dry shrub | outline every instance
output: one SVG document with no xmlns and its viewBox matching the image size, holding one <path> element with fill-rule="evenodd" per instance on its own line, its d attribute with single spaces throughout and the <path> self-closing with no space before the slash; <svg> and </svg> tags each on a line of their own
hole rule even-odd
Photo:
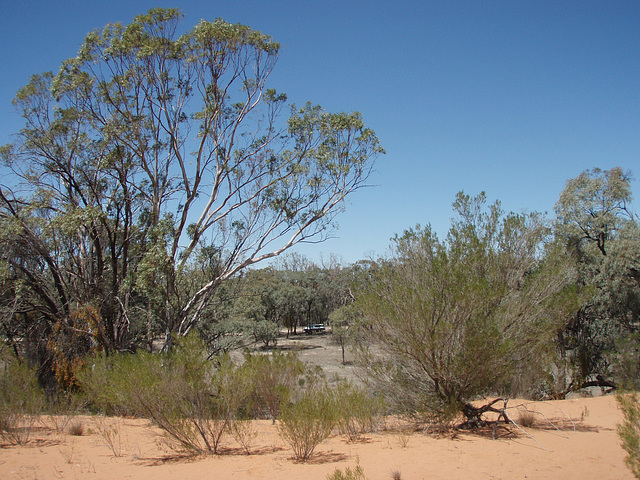
<svg viewBox="0 0 640 480">
<path fill-rule="evenodd" d="M 96 425 L 98 432 L 107 445 L 110 449 L 114 457 L 121 457 L 126 448 L 126 441 L 122 434 L 122 427 L 121 420 L 117 417 L 108 420 L 104 417 L 100 417 L 96 419 Z"/>
<path fill-rule="evenodd" d="M 249 416 L 253 418 L 268 418 L 274 420 L 280 416 L 281 405 L 290 402 L 301 379 L 307 370 L 302 362 L 292 353 L 281 353 L 277 351 L 270 355 L 256 355 L 246 354 L 242 369 L 250 386 L 250 390 L 246 408 Z"/>
<path fill-rule="evenodd" d="M 248 389 L 246 381 L 228 357 L 217 358 L 215 362 L 208 359 L 201 341 L 195 335 L 183 340 L 168 354 L 150 354 L 142 351 L 134 355 L 121 355 L 97 358 L 91 368 L 81 374 L 82 385 L 94 404 L 107 412 L 124 412 L 150 419 L 166 433 L 167 440 L 173 447 L 196 453 L 219 453 L 221 442 L 230 424 L 246 401 Z"/>
<path fill-rule="evenodd" d="M 528 428 L 534 427 L 536 423 L 536 413 L 529 410 L 519 410 L 519 414 L 516 422 L 519 426 L 523 427 Z"/>
<path fill-rule="evenodd" d="M 73 436 L 80 436 L 84 435 L 85 429 L 83 422 L 75 421 L 69 426 L 68 431 L 68 433 Z"/>
<path fill-rule="evenodd" d="M 257 432 L 252 421 L 243 419 L 241 420 L 236 419 L 231 422 L 229 428 L 232 435 L 241 446 L 247 455 L 250 455 L 250 449 L 253 444 L 253 442 L 257 436 Z"/>
<path fill-rule="evenodd" d="M 47 415 L 40 416 L 40 421 L 44 427 L 60 433 L 67 431 L 72 422 L 74 422 L 83 405 L 83 400 L 80 395 L 67 394 L 59 392 L 54 395 L 49 397 L 47 404 Z"/>
</svg>

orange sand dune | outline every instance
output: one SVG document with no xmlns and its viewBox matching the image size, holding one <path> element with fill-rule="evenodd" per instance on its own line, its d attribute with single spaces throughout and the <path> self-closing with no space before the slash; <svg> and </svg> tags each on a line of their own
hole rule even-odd
<svg viewBox="0 0 640 480">
<path fill-rule="evenodd" d="M 608 396 L 528 404 L 528 408 L 543 413 L 534 427 L 525 430 L 533 439 L 513 427 L 510 432 L 499 428 L 500 439 L 491 440 L 490 431 L 486 436 L 459 432 L 454 438 L 429 436 L 421 432 L 408 434 L 391 429 L 367 436 L 362 442 L 349 443 L 345 436 L 335 436 L 319 446 L 312 460 L 304 464 L 293 462 L 291 449 L 279 438 L 276 427 L 269 421 L 255 421 L 256 437 L 248 456 L 231 437 L 227 437 L 224 455 L 191 458 L 177 455 L 168 449 L 159 431 L 143 420 L 80 418 L 85 428 L 83 436 L 55 433 L 50 429 L 38 428 L 28 445 L 23 447 L 7 446 L 0 448 L 0 480 L 92 479 L 180 480 L 203 479 L 324 479 L 337 468 L 353 467 L 359 462 L 368 480 L 390 479 L 395 470 L 405 480 L 464 479 L 633 479 L 632 475 L 624 464 L 624 454 L 615 430 L 622 417 L 614 398 Z M 114 426 L 113 450 L 101 433 L 110 425 Z M 514 407 L 521 402 L 512 400 L 509 405 Z M 545 417 L 552 420 L 553 425 L 546 422 Z M 518 413 L 510 410 L 515 419 Z"/>
</svg>

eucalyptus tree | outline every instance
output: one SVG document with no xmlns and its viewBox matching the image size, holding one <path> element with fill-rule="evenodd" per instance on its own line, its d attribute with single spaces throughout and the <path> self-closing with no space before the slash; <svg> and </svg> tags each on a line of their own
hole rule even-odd
<svg viewBox="0 0 640 480">
<path fill-rule="evenodd" d="M 557 218 L 555 232 L 565 243 L 576 262 L 580 273 L 578 283 L 585 292 L 585 299 L 570 319 L 561 337 L 562 345 L 577 365 L 576 380 L 578 386 L 595 374 L 605 375 L 616 373 L 622 381 L 639 382 L 640 369 L 636 355 L 640 346 L 637 335 L 640 318 L 640 234 L 638 219 L 632 209 L 631 174 L 619 168 L 603 171 L 598 168 L 582 172 L 579 176 L 568 181 L 555 207 Z"/>
<path fill-rule="evenodd" d="M 482 413 L 491 406 L 475 407 L 470 400 L 484 395 L 517 393 L 514 380 L 543 372 L 555 348 L 553 340 L 573 299 L 567 287 L 572 281 L 572 270 L 561 250 L 549 241 L 550 230 L 538 214 L 503 214 L 497 202 L 487 208 L 484 193 L 474 198 L 459 193 L 454 205 L 457 215 L 444 241 L 429 227 L 416 227 L 393 239 L 392 257 L 380 260 L 369 272 L 370 279 L 357 288 L 354 306 L 360 316 L 359 332 L 365 339 L 358 354 L 360 362 L 370 374 L 366 377 L 388 400 L 391 405 L 404 412 L 425 414 L 432 419 L 449 419 L 461 412 L 465 414 L 469 425 L 482 423 Z"/>
<path fill-rule="evenodd" d="M 20 290 L 6 294 L 18 298 L 20 312 L 88 334 L 109 350 L 124 348 L 133 342 L 134 326 L 148 324 L 164 332 L 167 347 L 174 335 L 185 335 L 200 322 L 215 289 L 243 269 L 281 253 L 300 242 L 324 240 L 349 194 L 366 184 L 375 157 L 383 152 L 375 133 L 364 125 L 360 113 L 330 113 L 315 105 L 294 106 L 267 83 L 280 53 L 280 45 L 267 35 L 243 25 L 204 20 L 182 35 L 178 10 L 157 8 L 135 18 L 129 25 L 113 24 L 87 35 L 77 55 L 64 62 L 57 74 L 34 75 L 28 85 L 18 92 L 14 104 L 26 122 L 13 144 L 3 147 L 2 157 L 14 174 L 4 178 L 0 206 L 3 228 L 2 279 L 19 282 Z M 71 323 L 74 311 L 85 311 L 86 322 Z"/>
</svg>

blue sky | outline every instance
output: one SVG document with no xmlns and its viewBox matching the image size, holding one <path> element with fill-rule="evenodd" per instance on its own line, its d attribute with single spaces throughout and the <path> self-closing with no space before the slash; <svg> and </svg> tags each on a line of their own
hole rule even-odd
<svg viewBox="0 0 640 480">
<path fill-rule="evenodd" d="M 243 23 L 272 36 L 284 46 L 270 84 L 299 104 L 309 100 L 331 111 L 360 111 L 388 153 L 380 158 L 370 181 L 375 187 L 358 191 L 348 200 L 347 211 L 339 217 L 338 238 L 299 250 L 315 260 L 333 253 L 347 262 L 384 253 L 392 236 L 416 224 L 431 223 L 438 232 L 445 233 L 451 217 L 451 204 L 460 189 L 472 195 L 484 190 L 491 200 L 500 199 L 507 210 L 551 211 L 566 181 L 586 169 L 621 167 L 640 175 L 640 2 L 636 1 L 309 1 L 215 0 L 201 1 L 61 1 L 3 0 L 0 18 L 0 144 L 8 143 L 21 124 L 9 101 L 32 74 L 57 69 L 64 59 L 74 56 L 86 33 L 113 21 L 130 22 L 134 16 L 156 6 L 177 7 L 185 14 L 184 27 L 189 28 L 203 18 Z M 640 181 L 633 181 L 633 191 L 640 196 Z"/>
</svg>

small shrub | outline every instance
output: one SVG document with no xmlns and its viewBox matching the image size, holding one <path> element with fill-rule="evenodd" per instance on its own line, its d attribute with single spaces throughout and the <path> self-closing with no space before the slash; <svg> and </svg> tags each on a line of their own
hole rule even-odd
<svg viewBox="0 0 640 480">
<path fill-rule="evenodd" d="M 41 415 L 40 420 L 44 427 L 55 431 L 61 433 L 65 432 L 73 421 L 75 420 L 81 408 L 83 401 L 79 395 L 60 393 L 60 392 L 48 398 L 47 407 L 47 415 Z"/>
<path fill-rule="evenodd" d="M 246 354 L 242 369 L 249 385 L 250 390 L 246 407 L 248 416 L 255 418 L 269 418 L 275 421 L 280 415 L 281 406 L 291 401 L 301 378 L 305 373 L 306 369 L 304 365 L 295 354 L 291 353 L 284 354 L 276 351 L 271 355 L 256 355 Z"/>
<path fill-rule="evenodd" d="M 327 480 L 365 480 L 364 470 L 358 463 L 352 470 L 349 466 L 345 469 L 344 473 L 338 469 L 335 469 L 333 473 L 327 475 Z"/>
<path fill-rule="evenodd" d="M 229 428 L 232 435 L 241 446 L 247 455 L 250 455 L 250 449 L 257 435 L 253 422 L 250 420 L 240 420 L 236 419 L 231 422 Z"/>
<path fill-rule="evenodd" d="M 520 410 L 519 412 L 518 419 L 515 421 L 518 425 L 526 428 L 530 428 L 534 426 L 536 422 L 536 413 L 529 410 Z"/>
<path fill-rule="evenodd" d="M 68 431 L 68 433 L 73 436 L 80 436 L 84 435 L 85 429 L 83 423 L 76 421 L 75 421 L 69 426 Z"/>
<path fill-rule="evenodd" d="M 0 388 L 0 438 L 12 444 L 23 445 L 27 443 L 33 428 L 44 406 L 44 396 L 37 382 L 35 369 L 28 367 L 24 361 L 20 361 L 14 356 L 0 352 Z"/>
<path fill-rule="evenodd" d="M 114 417 L 110 423 L 105 417 L 101 417 L 95 420 L 98 432 L 110 449 L 114 457 L 121 457 L 125 448 L 125 443 L 123 440 L 120 418 Z"/>
<path fill-rule="evenodd" d="M 400 432 L 396 435 L 396 439 L 398 444 L 402 449 L 406 449 L 408 445 L 411 438 L 410 434 L 406 432 L 402 431 L 404 432 Z"/>
<path fill-rule="evenodd" d="M 621 440 L 622 447 L 627 453 L 625 460 L 627 467 L 631 470 L 635 477 L 640 479 L 640 400 L 636 391 L 631 393 L 621 393 L 617 395 L 617 400 L 623 414 L 623 423 L 618 426 L 618 434 Z"/>
<path fill-rule="evenodd" d="M 218 453 L 223 436 L 228 430 L 228 426 L 246 401 L 248 390 L 246 381 L 228 357 L 219 358 L 214 361 L 208 359 L 201 341 L 195 335 L 183 340 L 168 354 L 150 354 L 142 351 L 134 355 L 125 355 L 97 358 L 91 370 L 86 370 L 81 376 L 83 386 L 95 404 L 101 406 L 104 411 L 125 411 L 151 420 L 167 434 L 167 440 L 176 447 L 196 453 Z"/>
<path fill-rule="evenodd" d="M 390 475 L 393 480 L 401 480 L 401 472 L 398 470 L 393 470 Z"/>
<path fill-rule="evenodd" d="M 283 408 L 278 428 L 281 436 L 293 449 L 295 459 L 299 461 L 306 461 L 312 456 L 315 449 L 320 443 L 329 437 L 337 422 L 336 410 L 333 393 L 327 387 L 320 389 L 313 389 L 305 392 L 298 401 Z"/>
<path fill-rule="evenodd" d="M 335 399 L 337 412 L 339 416 L 338 423 L 338 427 L 341 433 L 347 435 L 350 441 L 355 441 L 364 433 L 375 431 L 378 425 L 379 420 L 384 411 L 384 405 L 382 401 L 370 396 L 361 388 L 347 382 L 341 382 L 337 387 L 335 393 Z"/>
</svg>

